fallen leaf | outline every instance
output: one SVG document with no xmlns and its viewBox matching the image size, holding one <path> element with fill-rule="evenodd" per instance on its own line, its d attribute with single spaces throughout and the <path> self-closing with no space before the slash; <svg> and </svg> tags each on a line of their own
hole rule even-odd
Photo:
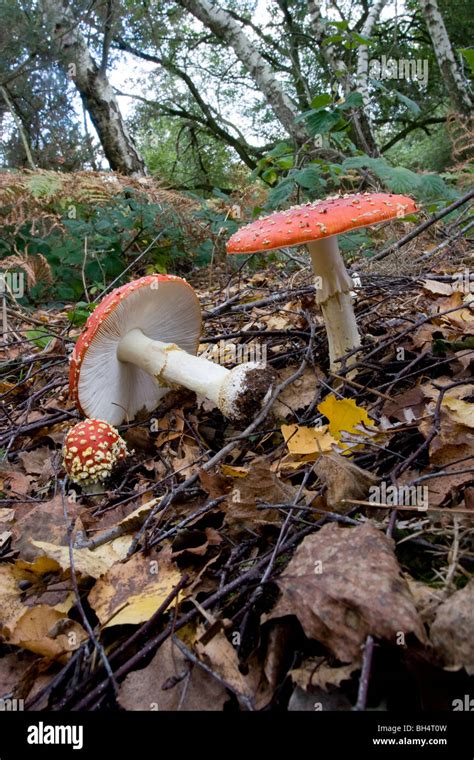
<svg viewBox="0 0 474 760">
<path fill-rule="evenodd" d="M 322 371 L 311 368 L 307 368 L 302 375 L 285 388 L 279 396 L 272 409 L 273 414 L 278 418 L 284 418 L 300 409 L 305 409 L 312 403 L 318 390 L 318 378 L 322 376 Z M 295 367 L 287 367 L 279 371 L 278 376 L 278 383 L 280 384 L 289 378 L 295 371 Z"/>
<path fill-rule="evenodd" d="M 304 461 L 312 461 L 322 454 L 332 450 L 332 446 L 337 443 L 336 439 L 329 433 L 327 426 L 317 427 L 309 427 L 294 425 L 282 425 L 281 430 L 290 453 L 295 456 L 310 456 L 311 458 Z"/>
<path fill-rule="evenodd" d="M 383 415 L 394 418 L 401 422 L 410 422 L 423 416 L 425 407 L 425 395 L 420 386 L 415 386 L 394 397 L 392 401 L 387 400 L 384 404 L 382 410 Z"/>
<path fill-rule="evenodd" d="M 126 555 L 133 539 L 131 536 L 120 536 L 112 541 L 91 550 L 86 548 L 73 548 L 74 569 L 77 573 L 94 578 L 99 578 L 113 565 L 123 559 Z M 59 546 L 46 542 L 31 540 L 32 545 L 38 549 L 48 557 L 55 560 L 64 571 L 70 568 L 70 555 L 68 546 Z"/>
<path fill-rule="evenodd" d="M 394 542 L 369 523 L 353 528 L 341 528 L 332 523 L 324 526 L 318 533 L 307 536 L 299 546 L 292 560 L 277 581 L 282 595 L 270 615 L 269 619 L 296 614 L 308 638 L 322 642 L 342 663 L 359 661 L 362 645 L 369 634 L 396 644 L 398 635 L 414 633 L 421 642 L 425 640 L 424 629 L 393 551 Z"/>
<path fill-rule="evenodd" d="M 30 452 L 23 452 L 19 454 L 19 458 L 22 463 L 24 469 L 27 474 L 41 475 L 45 476 L 45 471 L 48 471 L 51 477 L 53 475 L 53 471 L 51 463 L 51 456 L 53 452 L 46 446 L 42 446 Z"/>
<path fill-rule="evenodd" d="M 88 638 L 87 634 L 80 624 L 70 619 L 64 614 L 46 605 L 39 605 L 28 610 L 18 619 L 8 640 L 9 643 L 51 659 L 57 659 L 62 662 L 68 659 L 71 653 L 79 647 L 82 642 Z"/>
<path fill-rule="evenodd" d="M 118 702 L 125 710 L 132 711 L 140 710 L 177 711 L 222 711 L 225 703 L 230 699 L 228 693 L 223 685 L 197 665 L 193 665 L 169 638 L 161 646 L 148 666 L 129 674 L 119 688 Z"/>
<path fill-rule="evenodd" d="M 22 598 L 22 592 L 19 586 L 20 577 L 16 574 L 14 565 L 8 564 L 0 565 L 0 633 L 7 634 L 11 631 L 17 621 L 24 613 L 26 608 Z"/>
<path fill-rule="evenodd" d="M 198 640 L 195 646 L 196 651 L 200 659 L 222 678 L 232 691 L 236 694 L 251 699 L 253 695 L 253 689 L 249 686 L 248 679 L 239 671 L 239 660 L 237 652 L 235 648 L 228 640 L 222 631 L 218 631 L 209 642 L 203 644 Z M 201 627 L 197 632 L 198 637 L 204 631 Z"/>
<path fill-rule="evenodd" d="M 327 486 L 326 497 L 326 502 L 330 510 L 344 513 L 350 511 L 354 505 L 343 503 L 345 500 L 355 499 L 360 500 L 366 499 L 371 486 L 379 482 L 378 478 L 371 473 L 359 467 L 345 457 L 334 453 L 321 456 L 314 466 L 314 471 L 322 482 Z"/>
<path fill-rule="evenodd" d="M 302 689 L 306 691 L 311 687 L 319 687 L 327 692 L 329 686 L 334 686 L 339 687 L 342 682 L 351 680 L 353 673 L 360 669 L 360 663 L 358 662 L 336 667 L 331 667 L 327 662 L 326 658 L 322 657 L 316 657 L 305 660 L 300 667 L 292 670 L 289 673 L 293 681 Z"/>
<path fill-rule="evenodd" d="M 126 563 L 118 563 L 111 567 L 102 578 L 98 580 L 89 594 L 88 599 L 103 627 L 127 624 L 137 624 L 147 621 L 155 612 L 181 579 L 181 574 L 170 558 L 168 551 L 163 550 L 156 560 L 145 557 L 141 554 L 135 554 Z"/>
<path fill-rule="evenodd" d="M 474 627 L 474 579 L 471 579 L 464 588 L 455 592 L 442 604 L 437 608 L 435 619 L 430 630 L 430 639 L 436 651 L 444 662 L 446 669 L 455 671 L 464 668 L 469 675 L 474 675 L 474 640 L 472 634 Z"/>
<path fill-rule="evenodd" d="M 20 518 L 14 527 L 15 543 L 15 549 L 19 551 L 22 559 L 32 561 L 42 552 L 34 545 L 34 541 L 43 541 L 60 546 L 66 546 L 68 542 L 66 522 L 64 518 L 63 501 L 62 495 L 59 494 L 49 501 L 35 505 L 25 516 Z M 79 513 L 79 505 L 72 501 L 66 499 L 67 512 L 70 519 L 77 518 Z M 81 530 L 83 526 L 78 518 L 76 521 L 76 530 Z"/>
<path fill-rule="evenodd" d="M 254 530 L 269 524 L 277 525 L 281 524 L 281 517 L 279 513 L 271 509 L 257 510 L 257 505 L 262 502 L 269 504 L 278 504 L 291 502 L 294 497 L 295 489 L 282 483 L 279 479 L 269 468 L 268 463 L 264 460 L 254 460 L 250 473 L 244 478 L 238 477 L 232 490 L 224 503 L 225 511 L 225 524 L 235 534 L 250 527 Z"/>
<path fill-rule="evenodd" d="M 441 406 L 448 410 L 449 415 L 454 421 L 474 429 L 474 403 L 464 401 L 445 394 L 442 400 Z"/>
<path fill-rule="evenodd" d="M 367 411 L 357 405 L 354 399 L 337 399 L 334 394 L 330 394 L 325 400 L 318 405 L 318 411 L 329 419 L 329 432 L 337 441 L 341 441 L 344 433 L 359 433 L 367 434 L 365 427 L 374 427 L 375 424 L 373 420 L 369 418 Z"/>
<path fill-rule="evenodd" d="M 423 289 L 435 294 L 447 295 L 451 295 L 453 291 L 453 285 L 449 283 L 440 282 L 436 280 L 431 280 L 427 279 L 422 282 Z"/>
</svg>

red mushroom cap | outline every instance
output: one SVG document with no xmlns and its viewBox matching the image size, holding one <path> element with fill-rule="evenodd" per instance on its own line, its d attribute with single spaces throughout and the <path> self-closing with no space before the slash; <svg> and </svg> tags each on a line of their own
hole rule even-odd
<svg viewBox="0 0 474 760">
<path fill-rule="evenodd" d="M 269 250 L 301 244 L 332 236 L 358 228 L 368 226 L 397 217 L 401 218 L 418 210 L 415 202 L 407 196 L 382 193 L 363 193 L 346 195 L 293 207 L 267 216 L 241 228 L 231 236 L 227 244 L 227 253 L 250 253 Z"/>
<path fill-rule="evenodd" d="M 102 420 L 88 419 L 77 424 L 69 430 L 64 442 L 63 451 L 65 469 L 71 480 L 82 485 L 88 485 L 97 483 L 109 477 L 116 464 L 127 456 L 127 447 L 116 428 Z"/>
<path fill-rule="evenodd" d="M 140 328 L 148 338 L 169 343 L 174 343 L 187 352 L 196 354 L 201 330 L 201 311 L 199 302 L 193 288 L 182 278 L 172 275 L 152 274 L 123 285 L 106 296 L 90 316 L 71 356 L 69 376 L 69 395 L 83 415 L 91 417 L 104 417 L 114 424 L 120 424 L 127 415 L 132 419 L 142 407 L 152 411 L 169 389 L 162 387 L 149 375 L 139 368 L 119 361 L 116 356 L 117 347 L 122 337 L 133 328 Z"/>
</svg>

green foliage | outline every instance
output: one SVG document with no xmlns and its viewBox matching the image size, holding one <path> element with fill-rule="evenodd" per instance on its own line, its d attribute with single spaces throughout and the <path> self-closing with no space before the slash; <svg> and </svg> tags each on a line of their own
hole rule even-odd
<svg viewBox="0 0 474 760">
<path fill-rule="evenodd" d="M 474 75 L 474 49 L 468 48 L 461 48 L 459 51 L 463 56 L 466 61 L 470 67 L 471 75 Z"/>
<path fill-rule="evenodd" d="M 61 225 L 56 225 L 39 235 L 34 219 L 23 223 L 20 228 L 5 225 L 0 243 L 0 261 L 14 250 L 29 255 L 42 254 L 51 268 L 53 283 L 47 285 L 43 279 L 28 290 L 27 297 L 32 301 L 56 300 L 76 302 L 82 298 L 85 284 L 90 295 L 100 292 L 107 283 L 119 276 L 138 254 L 149 247 L 147 257 L 142 261 L 155 271 L 166 272 L 169 266 L 174 270 L 180 266 L 188 269 L 193 250 L 185 252 L 185 234 L 181 218 L 173 209 L 164 207 L 163 203 L 148 203 L 145 197 L 128 190 L 125 194 L 116 196 L 103 205 L 77 203 L 73 206 L 75 218 L 70 218 L 64 207 L 60 219 Z M 33 177 L 28 180 L 35 197 L 51 195 L 52 190 L 50 177 Z M 83 306 L 69 317 L 74 325 L 85 320 L 87 307 Z"/>
<path fill-rule="evenodd" d="M 42 328 L 26 331 L 25 335 L 27 339 L 35 344 L 41 350 L 45 348 L 49 344 L 53 337 L 52 335 L 48 333 L 46 329 Z"/>
<path fill-rule="evenodd" d="M 457 194 L 452 188 L 448 187 L 442 178 L 435 174 L 417 174 L 409 169 L 399 166 L 392 167 L 385 159 L 365 156 L 356 156 L 347 159 L 342 163 L 343 169 L 366 168 L 372 171 L 381 181 L 386 188 L 395 193 L 411 195 L 420 200 L 445 200 L 456 198 Z"/>
</svg>

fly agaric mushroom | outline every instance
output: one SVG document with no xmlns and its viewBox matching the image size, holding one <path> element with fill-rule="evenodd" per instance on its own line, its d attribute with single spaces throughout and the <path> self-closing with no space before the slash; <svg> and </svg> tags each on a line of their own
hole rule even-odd
<svg viewBox="0 0 474 760">
<path fill-rule="evenodd" d="M 277 212 L 245 226 L 232 235 L 227 244 L 227 254 L 263 252 L 306 243 L 311 259 L 313 272 L 316 277 L 316 303 L 321 306 L 327 333 L 331 371 L 336 371 L 339 358 L 360 345 L 360 337 L 354 313 L 351 294 L 354 286 L 339 250 L 337 236 L 341 233 L 368 226 L 397 217 L 402 217 L 419 209 L 411 198 L 399 195 L 380 193 L 365 193 L 346 195 L 293 207 L 285 211 Z"/>
<path fill-rule="evenodd" d="M 65 469 L 71 480 L 87 489 L 91 487 L 100 486 L 111 474 L 116 465 L 128 455 L 126 444 L 119 434 L 116 428 L 103 420 L 93 419 L 88 419 L 77 424 L 69 430 L 64 442 L 63 451 Z"/>
<path fill-rule="evenodd" d="M 116 425 L 126 418 L 131 419 L 143 408 L 152 411 L 164 395 L 173 387 L 183 386 L 213 401 L 226 417 L 236 421 L 245 420 L 265 403 L 270 394 L 274 371 L 256 362 L 242 363 L 231 370 L 196 356 L 201 330 L 201 308 L 193 288 L 178 276 L 152 274 L 129 283 L 111 292 L 91 314 L 72 354 L 69 378 L 70 395 L 84 415 L 103 418 Z"/>
</svg>

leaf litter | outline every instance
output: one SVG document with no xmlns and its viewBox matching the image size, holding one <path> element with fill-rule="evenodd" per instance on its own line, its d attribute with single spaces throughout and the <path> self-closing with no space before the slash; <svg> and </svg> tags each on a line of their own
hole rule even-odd
<svg viewBox="0 0 474 760">
<path fill-rule="evenodd" d="M 30 338 L 3 351 L 0 386 L 5 417 L 0 436 L 4 454 L 0 469 L 0 695 L 18 695 L 33 709 L 220 710 L 313 709 L 315 701 L 330 709 L 352 709 L 369 638 L 396 663 L 397 678 L 410 682 L 407 652 L 423 656 L 439 674 L 440 690 L 451 672 L 473 674 L 472 628 L 474 615 L 472 530 L 474 479 L 472 351 L 466 344 L 473 332 L 472 302 L 436 279 L 435 271 L 420 284 L 416 277 L 362 273 L 360 323 L 365 339 L 356 371 L 329 374 L 322 322 L 315 312 L 309 270 L 296 271 L 285 302 L 270 299 L 275 290 L 284 291 L 277 268 L 270 263 L 265 272 L 231 279 L 223 266 L 214 264 L 211 290 L 207 272 L 192 275 L 206 312 L 201 352 L 236 343 L 253 350 L 263 345 L 283 387 L 267 418 L 243 436 L 208 402 L 198 403 L 188 391 L 173 390 L 152 415 L 144 414 L 119 429 L 132 452 L 127 463 L 106 485 L 105 492 L 89 496 L 64 480 L 60 450 L 66 432 L 80 417 L 67 397 L 67 354 L 77 334 L 65 312 L 52 308 L 38 315 L 58 336 L 46 352 Z M 16 335 L 27 335 L 33 313 L 19 308 L 13 326 Z M 120 686 L 116 697 L 102 664 L 106 656 Z M 213 353 L 231 367 L 233 351 Z M 378 709 L 369 689 L 365 706 Z M 394 699 L 388 679 L 384 700 Z M 242 336 L 226 343 L 225 334 Z M 74 661 L 75 679 L 67 674 Z"/>
</svg>

